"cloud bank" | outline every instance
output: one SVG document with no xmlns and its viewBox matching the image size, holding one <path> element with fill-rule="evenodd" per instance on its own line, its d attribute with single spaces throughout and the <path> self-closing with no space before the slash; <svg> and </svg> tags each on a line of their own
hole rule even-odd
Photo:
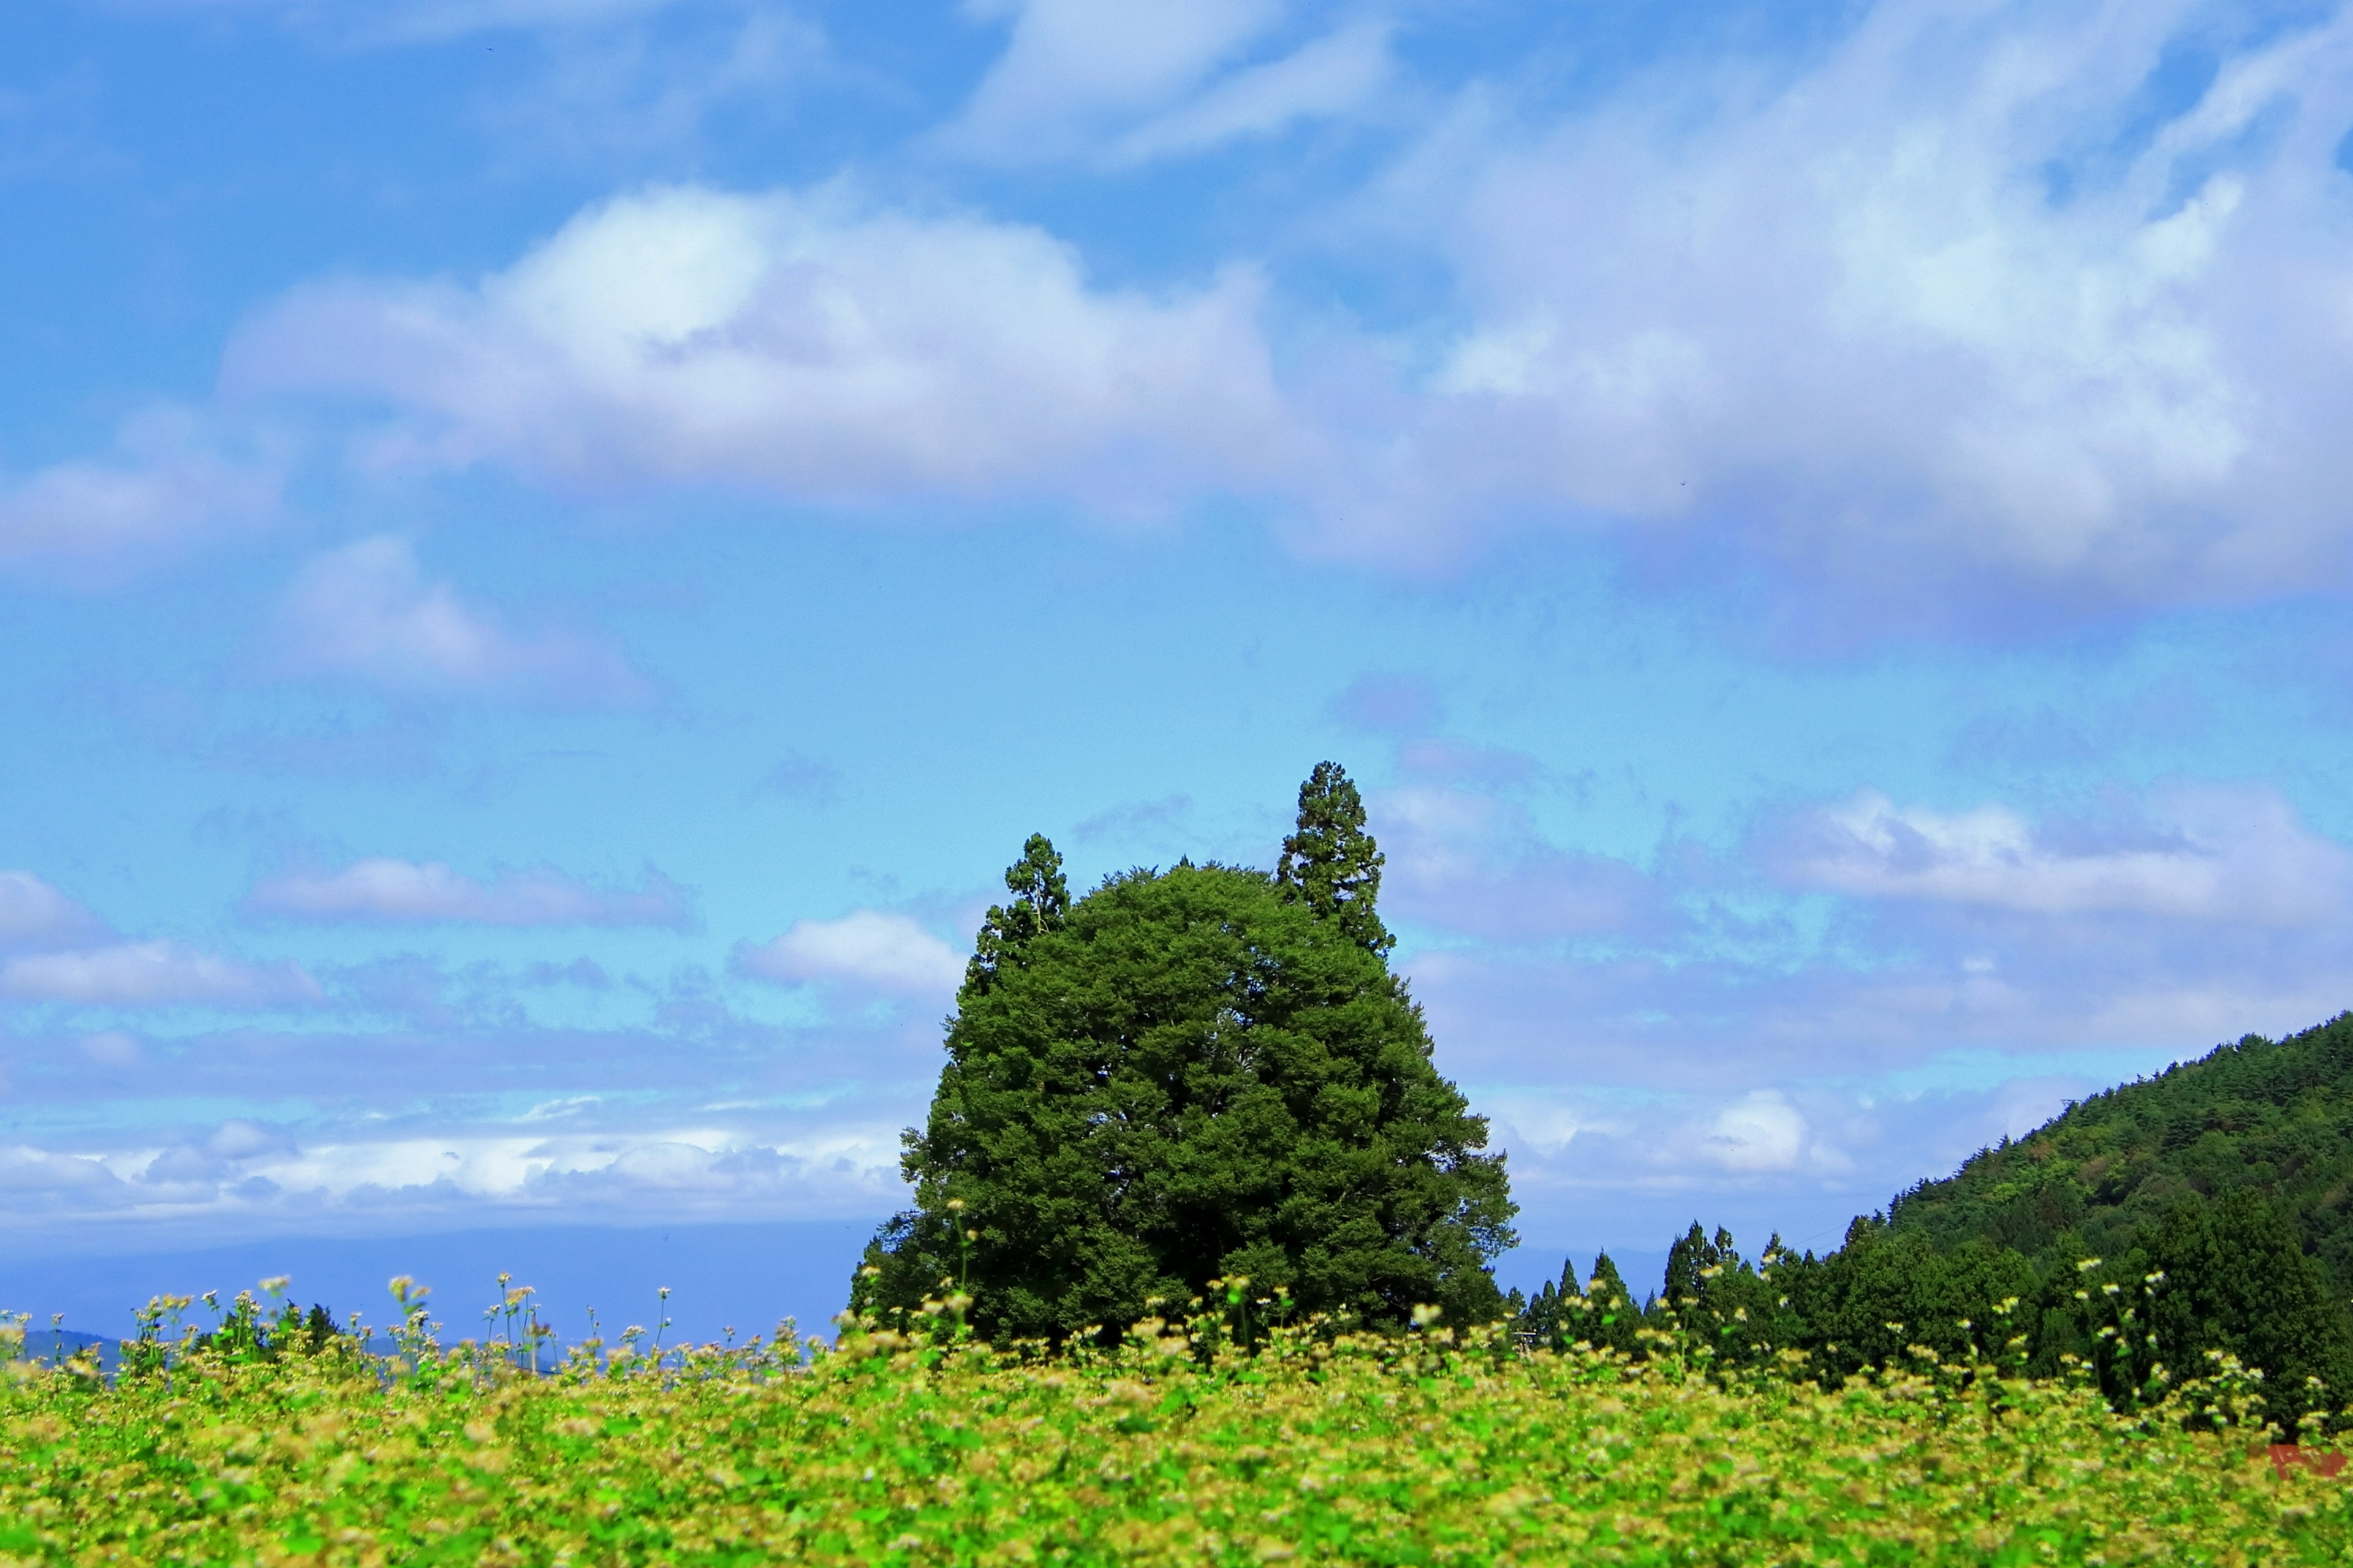
<svg viewBox="0 0 2353 1568">
<path fill-rule="evenodd" d="M 2167 605 L 2345 583 L 2342 426 L 2353 409 L 2348 190 L 2336 152 L 2353 117 L 2347 17 L 2232 39 L 2208 7 L 2181 3 L 2069 6 L 1885 0 L 1817 60 L 1682 59 L 1582 110 L 1552 119 L 1472 100 L 1385 194 L 1399 219 L 1443 237 L 1472 317 L 1395 426 L 1358 449 L 1378 463 L 1334 546 L 1419 552 L 1462 546 L 1536 505 L 1577 520 L 1634 522 L 1799 577 L 1907 589 L 1900 616 L 1954 610 L 1977 579 L 2057 600 Z M 2168 98 L 2169 55 L 2188 50 L 2216 64 L 2204 90 Z M 1441 497 L 1488 523 L 1442 523 Z"/>
</svg>

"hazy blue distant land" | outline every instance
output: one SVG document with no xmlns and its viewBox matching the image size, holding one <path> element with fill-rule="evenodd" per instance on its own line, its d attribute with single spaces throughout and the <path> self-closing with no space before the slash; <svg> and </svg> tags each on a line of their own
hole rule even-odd
<svg viewBox="0 0 2353 1568">
<path fill-rule="evenodd" d="M 846 1301 L 848 1278 L 875 1223 L 874 1219 L 647 1226 L 543 1226 L 364 1238 L 293 1237 L 142 1252 L 57 1251 L 0 1258 L 0 1310 L 29 1313 L 32 1325 L 45 1327 L 56 1312 L 73 1333 L 113 1339 L 135 1333 L 132 1313 L 153 1296 L 218 1290 L 225 1300 L 267 1277 L 290 1276 L 288 1295 L 306 1310 L 315 1301 L 345 1323 L 355 1310 L 379 1326 L 394 1317 L 385 1284 L 396 1274 L 407 1274 L 434 1289 L 433 1302 L 451 1341 L 479 1331 L 480 1311 L 496 1298 L 501 1270 L 534 1288 L 543 1316 L 565 1344 L 586 1336 L 591 1306 L 609 1335 L 634 1323 L 655 1326 L 658 1288 L 670 1285 L 670 1341 L 770 1332 L 778 1320 L 791 1315 L 803 1333 L 827 1333 Z M 1560 1277 L 1564 1250 L 1530 1241 L 1498 1261 L 1498 1280 L 1530 1291 Z M 1638 1291 L 1657 1289 L 1666 1256 L 1656 1252 L 1611 1249 L 1628 1284 Z M 1592 1267 L 1592 1247 L 1571 1250 L 1580 1272 Z M 201 1328 L 211 1321 L 199 1302 L 186 1319 Z"/>
</svg>

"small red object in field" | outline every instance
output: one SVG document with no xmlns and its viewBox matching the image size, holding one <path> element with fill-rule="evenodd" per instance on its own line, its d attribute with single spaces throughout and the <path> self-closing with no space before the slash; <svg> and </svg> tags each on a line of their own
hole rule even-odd
<svg viewBox="0 0 2353 1568">
<path fill-rule="evenodd" d="M 2325 1479 L 2337 1477 L 2345 1468 L 2348 1456 L 2339 1452 L 2307 1451 L 2294 1444 L 2275 1444 L 2269 1447 L 2269 1456 L 2277 1472 L 2284 1477 L 2293 1468 L 2305 1468 Z"/>
</svg>

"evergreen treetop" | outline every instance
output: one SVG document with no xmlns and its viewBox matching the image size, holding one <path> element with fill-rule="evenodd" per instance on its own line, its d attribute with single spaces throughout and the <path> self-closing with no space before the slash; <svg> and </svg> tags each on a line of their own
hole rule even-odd
<svg viewBox="0 0 2353 1568">
<path fill-rule="evenodd" d="M 1284 840 L 1274 879 L 1287 896 L 1302 902 L 1320 917 L 1334 921 L 1349 937 L 1375 953 L 1386 955 L 1395 944 L 1375 910 L 1385 858 L 1366 827 L 1366 813 L 1358 791 L 1338 763 L 1319 762 L 1299 791 L 1296 827 Z"/>
<path fill-rule="evenodd" d="M 1022 858 L 1008 868 L 1003 881 L 1013 897 L 1008 905 L 990 906 L 976 942 L 976 950 L 967 965 L 963 993 L 969 994 L 986 991 L 1004 965 L 1022 963 L 1030 943 L 1040 934 L 1060 929 L 1067 918 L 1070 899 L 1060 857 L 1046 836 L 1033 833 L 1025 843 Z"/>
</svg>

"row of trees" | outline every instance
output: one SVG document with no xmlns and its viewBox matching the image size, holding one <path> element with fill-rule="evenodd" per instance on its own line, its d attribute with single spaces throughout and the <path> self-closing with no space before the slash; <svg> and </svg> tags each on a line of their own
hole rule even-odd
<svg viewBox="0 0 2353 1568">
<path fill-rule="evenodd" d="M 1643 1354 L 1645 1330 L 1670 1331 L 1730 1366 L 1776 1365 L 1782 1352 L 1803 1352 L 1802 1375 L 1841 1378 L 1928 1353 L 1944 1362 L 2006 1363 L 2048 1377 L 2079 1367 L 2118 1405 L 2135 1405 L 2211 1371 L 2217 1352 L 2263 1371 L 2269 1414 L 2288 1426 L 2309 1411 L 2340 1408 L 2353 1391 L 2353 1323 L 2283 1215 L 2254 1193 L 2240 1189 L 2215 1199 L 2186 1197 L 2116 1257 L 2083 1257 L 2043 1269 L 2017 1249 L 1976 1237 L 1946 1248 L 1924 1231 L 1896 1227 L 1876 1215 L 1854 1220 L 1841 1248 L 1824 1258 L 1789 1253 L 1775 1237 L 1754 1260 L 1743 1257 L 1725 1229 L 1707 1236 L 1697 1223 L 1672 1247 L 1662 1289 L 1638 1307 L 1605 1254 L 1582 1283 L 1571 1267 L 1519 1310 L 1518 1327 L 1556 1346 L 1582 1342 Z"/>
</svg>

